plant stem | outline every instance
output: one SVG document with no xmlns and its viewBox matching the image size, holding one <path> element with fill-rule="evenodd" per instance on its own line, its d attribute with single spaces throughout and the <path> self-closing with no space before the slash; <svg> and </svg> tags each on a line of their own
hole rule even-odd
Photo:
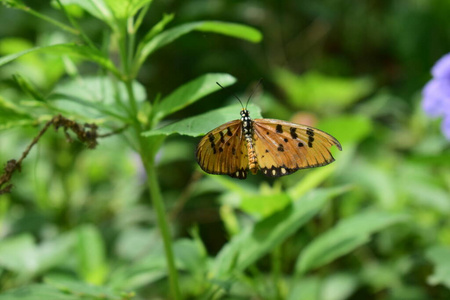
<svg viewBox="0 0 450 300">
<path fill-rule="evenodd" d="M 157 178 L 154 163 L 149 161 L 145 162 L 144 157 L 143 160 L 147 173 L 147 178 L 151 197 L 153 205 L 157 215 L 157 220 L 158 224 L 164 244 L 164 247 L 168 270 L 169 275 L 170 287 L 173 299 L 177 300 L 181 299 L 181 295 L 179 287 L 178 274 L 175 265 L 172 242 L 170 233 L 163 201 L 162 197 L 157 180 Z"/>
<path fill-rule="evenodd" d="M 24 5 L 21 5 L 17 7 L 17 8 L 29 13 L 56 26 L 62 29 L 75 35 L 80 35 L 79 31 L 64 24 L 58 21 L 44 15 Z"/>
</svg>

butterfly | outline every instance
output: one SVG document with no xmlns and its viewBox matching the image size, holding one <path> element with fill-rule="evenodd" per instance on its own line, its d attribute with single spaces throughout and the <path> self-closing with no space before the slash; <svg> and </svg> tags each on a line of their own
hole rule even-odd
<svg viewBox="0 0 450 300">
<path fill-rule="evenodd" d="M 245 108 L 239 98 L 235 96 L 241 104 L 242 108 L 239 119 L 228 122 L 210 131 L 202 138 L 197 147 L 196 154 L 197 161 L 203 171 L 212 174 L 225 174 L 234 178 L 243 179 L 247 178 L 247 170 L 256 175 L 259 169 L 267 177 L 278 177 L 291 174 L 300 169 L 319 167 L 332 163 L 334 159 L 329 149 L 334 145 L 341 151 L 341 145 L 337 139 L 325 132 L 312 127 L 274 119 L 251 119 L 250 113 L 246 108 L 251 97 L 247 100 Z M 223 88 L 218 82 L 217 84 Z"/>
</svg>

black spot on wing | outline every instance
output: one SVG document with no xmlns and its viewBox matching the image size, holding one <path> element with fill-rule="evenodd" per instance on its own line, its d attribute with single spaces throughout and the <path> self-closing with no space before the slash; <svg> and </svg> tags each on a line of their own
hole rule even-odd
<svg viewBox="0 0 450 300">
<path fill-rule="evenodd" d="M 284 146 L 281 144 L 280 143 L 277 149 L 278 151 L 283 152 L 284 152 Z"/>
<path fill-rule="evenodd" d="M 228 126 L 226 134 L 229 136 L 232 136 L 232 133 L 229 127 Z"/>
<path fill-rule="evenodd" d="M 282 127 L 279 123 L 276 127 L 276 132 L 278 133 L 282 133 L 283 131 Z"/>
<path fill-rule="evenodd" d="M 298 136 L 296 132 L 296 128 L 294 127 L 290 127 L 290 132 L 292 139 L 297 139 Z"/>
</svg>

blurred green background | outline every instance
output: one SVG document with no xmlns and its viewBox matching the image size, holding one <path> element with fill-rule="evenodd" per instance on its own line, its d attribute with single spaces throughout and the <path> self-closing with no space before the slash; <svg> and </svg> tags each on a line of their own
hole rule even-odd
<svg viewBox="0 0 450 300">
<path fill-rule="evenodd" d="M 430 70 L 435 61 L 450 50 L 450 2 L 445 0 L 345 1 L 341 0 L 301 1 L 154 1 L 143 23 L 141 37 L 167 12 L 176 15 L 169 27 L 200 20 L 221 20 L 249 25 L 261 31 L 263 38 L 259 44 L 206 32 L 191 33 L 160 49 L 144 63 L 138 78 L 149 101 L 169 94 L 179 86 L 205 73 L 229 73 L 238 80 L 235 85 L 210 95 L 167 118 L 162 124 L 167 124 L 236 103 L 233 93 L 246 100 L 261 77 L 263 86 L 256 91 L 252 104 L 260 108 L 264 117 L 310 124 L 335 136 L 342 144 L 343 152 L 333 151 L 336 162 L 323 168 L 301 171 L 280 179 L 268 179 L 260 174 L 241 181 L 224 176 L 210 176 L 201 172 L 195 161 L 195 148 L 200 138 L 180 135 L 170 135 L 157 154 L 157 171 L 173 234 L 183 293 L 187 299 L 450 299 L 450 167 L 449 144 L 440 131 L 439 120 L 432 120 L 421 111 L 421 90 L 430 77 Z M 85 297 L 105 295 L 106 299 L 128 299 L 123 295 L 81 286 L 82 282 L 122 291 L 136 291 L 135 299 L 166 299 L 167 291 L 165 264 L 153 208 L 149 203 L 144 170 L 137 154 L 131 151 L 121 135 L 105 138 L 93 152 L 78 142 L 67 143 L 62 133 L 49 130 L 24 163 L 21 173 L 14 174 L 12 194 L 0 195 L 0 293 L 42 281 L 70 291 L 80 291 Z M 16 103 L 23 100 L 23 111 L 34 109 L 13 78 L 16 73 L 23 76 L 44 95 L 64 86 L 70 64 L 59 56 L 32 53 L 0 68 L 0 97 Z M 0 57 L 33 47 L 67 41 L 67 36 L 52 25 L 21 11 L 0 6 Z M 262 241 L 267 238 L 267 251 L 252 256 L 251 262 L 222 278 L 213 276 L 226 248 L 245 249 L 248 228 L 262 234 Z M 328 199 L 301 228 L 300 221 L 291 223 L 292 232 L 279 234 L 270 226 L 259 232 L 257 224 L 271 224 L 296 198 Z M 0 113 L 0 163 L 19 157 L 41 126 L 3 126 Z M 92 39 L 100 44 L 107 36 L 104 24 L 80 9 L 77 13 L 81 25 Z M 47 1 L 25 1 L 36 11 L 64 22 L 64 15 Z M 84 76 L 99 73 L 92 64 L 77 62 L 78 70 Z M 16 299 L 12 293 L 6 293 L 5 299 Z"/>
</svg>

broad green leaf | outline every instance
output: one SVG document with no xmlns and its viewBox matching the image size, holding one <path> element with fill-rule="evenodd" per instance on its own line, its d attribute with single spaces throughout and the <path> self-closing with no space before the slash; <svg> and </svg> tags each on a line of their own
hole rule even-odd
<svg viewBox="0 0 450 300">
<path fill-rule="evenodd" d="M 33 284 L 27 286 L 16 289 L 10 290 L 5 292 L 0 295 L 0 300 L 41 300 L 45 299 L 58 300 L 80 300 L 80 296 L 73 294 L 68 294 L 67 292 L 59 290 L 51 286 L 44 284 Z"/>
<path fill-rule="evenodd" d="M 296 272 L 302 274 L 310 270 L 324 265 L 343 255 L 347 254 L 370 240 L 371 235 L 387 227 L 397 223 L 402 222 L 408 219 L 406 215 L 402 214 L 396 214 L 380 211 L 370 211 L 360 213 L 352 217 L 342 220 L 336 226 L 320 236 L 315 238 L 311 243 L 306 246 L 299 256 L 296 265 Z"/>
<path fill-rule="evenodd" d="M 176 39 L 194 30 L 198 31 L 218 33 L 246 40 L 254 43 L 259 42 L 262 38 L 261 32 L 251 27 L 244 25 L 232 23 L 216 21 L 199 21 L 201 22 L 196 22 L 180 25 L 165 31 L 157 35 L 153 38 L 149 40 L 145 40 L 138 46 L 137 57 L 137 65 L 134 69 L 138 69 L 150 54 L 156 50 L 172 42 Z"/>
<path fill-rule="evenodd" d="M 322 300 L 320 297 L 320 292 L 322 281 L 317 277 L 307 277 L 299 279 L 293 281 L 287 300 Z"/>
<path fill-rule="evenodd" d="M 27 234 L 23 234 L 21 235 L 4 239 L 0 243 L 0 265 L 4 268 L 12 271 L 26 276 L 30 276 L 34 274 L 38 268 L 39 264 L 37 255 L 36 250 L 35 243 L 32 236 Z"/>
<path fill-rule="evenodd" d="M 203 272 L 207 267 L 207 257 L 205 252 L 199 246 L 194 240 L 190 239 L 182 238 L 184 239 L 178 239 L 174 244 L 174 250 L 176 261 L 177 268 L 191 272 L 193 274 L 202 274 L 203 277 Z"/>
<path fill-rule="evenodd" d="M 77 240 L 77 238 L 73 231 L 67 233 L 52 239 L 44 242 L 39 245 L 37 249 L 37 255 L 39 258 L 39 272 L 41 273 L 49 269 L 57 266 L 66 261 L 68 257 L 72 256 Z"/>
<path fill-rule="evenodd" d="M 110 60 L 99 51 L 88 47 L 71 43 L 65 44 L 59 44 L 48 46 L 36 47 L 12 54 L 0 58 L 0 66 L 4 65 L 24 55 L 35 52 L 41 52 L 58 55 L 58 56 L 65 55 L 73 56 L 78 57 L 92 61 L 97 63 L 103 67 L 107 69 L 119 77 L 120 75 L 118 71 Z"/>
<path fill-rule="evenodd" d="M 327 76 L 313 71 L 300 75 L 296 75 L 285 69 L 278 69 L 275 74 L 275 80 L 285 91 L 291 104 L 297 107 L 312 110 L 326 110 L 333 112 L 338 109 L 342 109 L 372 92 L 374 87 L 372 80 L 365 78 L 348 78 Z"/>
<path fill-rule="evenodd" d="M 450 289 L 450 247 L 440 246 L 436 246 L 429 248 L 426 252 L 426 258 L 434 265 L 434 270 L 433 274 L 428 277 L 428 283 L 432 285 L 442 284 L 443 285 Z"/>
<path fill-rule="evenodd" d="M 278 211 L 286 207 L 292 200 L 287 194 L 283 193 L 277 193 L 279 194 L 267 195 L 251 195 L 243 197 L 240 206 L 241 209 L 247 213 L 256 215 L 260 217 L 265 217 L 269 216 Z M 276 201 L 273 200 L 276 199 Z"/>
<path fill-rule="evenodd" d="M 69 294 L 83 295 L 83 300 L 86 296 L 89 299 L 97 299 L 120 300 L 124 299 L 120 296 L 120 292 L 115 292 L 111 289 L 107 287 L 91 285 L 81 281 L 57 275 L 53 275 L 44 278 L 44 282 L 48 285 L 65 292 Z"/>
<path fill-rule="evenodd" d="M 355 292 L 358 287 L 360 279 L 357 274 L 346 273 L 340 272 L 342 273 L 336 273 L 329 276 L 323 281 L 321 288 L 321 300 L 344 300 L 349 299 L 351 295 Z"/>
<path fill-rule="evenodd" d="M 281 211 L 274 214 L 250 227 L 248 227 L 232 238 L 230 242 L 220 251 L 213 264 L 211 270 L 212 277 L 218 278 L 231 275 L 233 271 L 242 271 L 266 254 L 272 249 L 275 248 L 318 213 L 328 200 L 344 191 L 341 187 L 332 189 L 314 190 L 296 201 Z"/>
<path fill-rule="evenodd" d="M 123 120 L 127 120 L 126 109 L 127 105 L 125 105 L 129 100 L 128 94 L 124 83 L 105 76 L 88 76 L 83 78 L 71 79 L 58 84 L 49 97 L 50 102 L 53 106 L 67 111 L 72 114 L 78 114 L 85 117 L 92 118 L 98 118 L 105 117 L 105 114 Z M 134 94 L 137 102 L 140 103 L 144 102 L 146 98 L 146 92 L 144 87 L 139 82 L 134 81 L 132 85 Z"/>
<path fill-rule="evenodd" d="M 79 262 L 79 271 L 82 278 L 87 282 L 94 284 L 102 284 L 106 278 L 107 272 L 107 268 L 105 254 L 105 246 L 100 232 L 93 225 L 86 225 L 78 228 L 78 240 L 77 251 Z"/>
<path fill-rule="evenodd" d="M 373 133 L 373 127 L 371 119 L 363 115 L 340 115 L 337 117 L 333 117 L 320 120 L 318 127 L 322 130 L 329 133 L 338 139 L 342 145 L 353 143 L 358 143 L 369 135 Z"/>
<path fill-rule="evenodd" d="M 114 28 L 115 24 L 113 14 L 107 4 L 104 0 L 60 0 L 63 5 L 77 5 L 86 11 L 93 16 L 103 21 L 109 25 Z M 113 2 L 118 2 L 117 0 Z M 121 2 L 126 2 L 125 0 Z"/>
<path fill-rule="evenodd" d="M 197 136 L 203 135 L 209 131 L 227 122 L 241 118 L 240 117 L 241 105 L 233 105 L 230 106 L 211 111 L 200 115 L 188 118 L 155 130 L 151 130 L 143 133 L 144 136 L 163 135 L 169 135 L 177 133 L 182 135 Z M 251 113 L 251 118 L 261 118 L 260 108 L 253 104 L 249 104 L 248 108 Z"/>
<path fill-rule="evenodd" d="M 126 18 L 134 16 L 138 11 L 140 9 L 145 5 L 153 1 L 151 0 L 125 0 L 127 1 L 119 0 L 105 0 L 105 1 L 115 17 L 115 18 L 120 19 L 126 19 Z"/>
<path fill-rule="evenodd" d="M 224 87 L 234 84 L 236 80 L 233 76 L 221 73 L 209 73 L 201 76 L 183 85 L 161 100 L 159 105 L 155 108 L 157 111 L 155 117 L 155 122 L 157 122 L 168 115 L 177 111 L 191 104 L 207 95 L 221 89 L 215 82 L 219 82 Z"/>
</svg>

